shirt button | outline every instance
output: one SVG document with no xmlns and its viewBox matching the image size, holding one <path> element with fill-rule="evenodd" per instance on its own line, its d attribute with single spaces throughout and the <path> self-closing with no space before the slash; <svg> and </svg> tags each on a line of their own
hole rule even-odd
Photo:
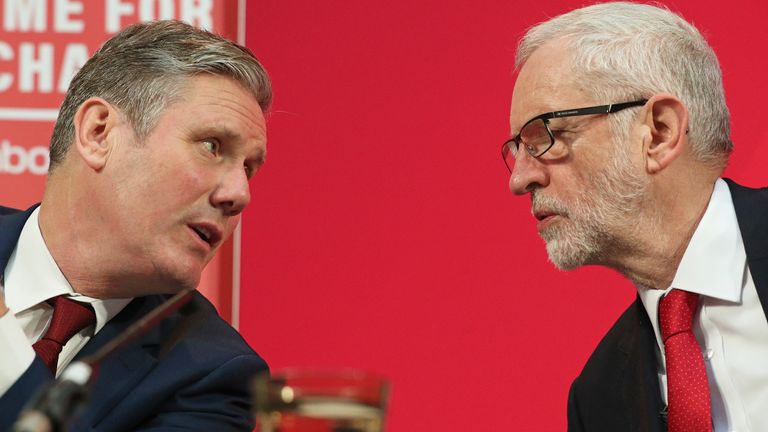
<svg viewBox="0 0 768 432">
<path fill-rule="evenodd" d="M 704 357 L 707 361 L 711 360 L 714 355 L 714 350 L 712 349 L 706 349 L 704 353 Z M 731 432 L 736 432 L 734 431 L 733 431 Z"/>
</svg>

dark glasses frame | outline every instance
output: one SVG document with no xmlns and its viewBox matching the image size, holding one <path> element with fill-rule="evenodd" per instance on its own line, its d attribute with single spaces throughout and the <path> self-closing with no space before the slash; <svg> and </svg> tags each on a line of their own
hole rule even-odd
<svg viewBox="0 0 768 432">
<path fill-rule="evenodd" d="M 613 113 L 632 107 L 641 106 L 647 104 L 647 99 L 642 99 L 628 102 L 587 107 L 549 112 L 536 116 L 525 123 L 520 130 L 521 132 L 504 142 L 501 149 L 502 157 L 508 170 L 512 173 L 512 164 L 509 163 L 507 159 L 511 153 L 513 159 L 521 144 L 532 157 L 537 158 L 546 153 L 555 144 L 555 137 L 549 127 L 549 120 L 554 118 Z M 550 139 L 549 145 L 543 147 L 530 146 L 523 142 L 521 138 L 521 133 L 527 126 L 536 121 L 542 121 Z M 514 152 L 511 150 L 514 144 Z"/>
</svg>

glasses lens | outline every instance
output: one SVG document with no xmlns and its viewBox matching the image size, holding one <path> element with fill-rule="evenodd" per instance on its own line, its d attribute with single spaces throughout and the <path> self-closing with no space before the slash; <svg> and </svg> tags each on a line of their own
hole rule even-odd
<svg viewBox="0 0 768 432">
<path fill-rule="evenodd" d="M 514 164 L 514 156 L 517 150 L 517 145 L 514 139 L 510 139 L 503 144 L 502 149 L 502 157 L 510 173 Z"/>
<path fill-rule="evenodd" d="M 551 147 L 552 143 L 552 138 L 543 119 L 535 119 L 524 126 L 520 133 L 520 138 L 521 144 L 529 154 L 534 157 L 538 157 Z"/>
</svg>

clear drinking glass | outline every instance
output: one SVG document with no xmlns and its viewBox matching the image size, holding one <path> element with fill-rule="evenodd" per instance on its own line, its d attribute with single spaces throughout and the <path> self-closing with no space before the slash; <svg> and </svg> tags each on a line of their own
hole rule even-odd
<svg viewBox="0 0 768 432">
<path fill-rule="evenodd" d="M 321 370 L 287 369 L 267 375 L 261 375 L 254 378 L 253 393 L 258 432 L 383 432 L 386 408 L 389 396 L 389 385 L 383 377 L 357 370 Z"/>
</svg>

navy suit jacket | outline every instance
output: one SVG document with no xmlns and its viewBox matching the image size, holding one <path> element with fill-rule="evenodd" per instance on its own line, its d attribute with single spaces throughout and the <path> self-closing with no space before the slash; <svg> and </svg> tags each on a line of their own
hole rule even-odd
<svg viewBox="0 0 768 432">
<path fill-rule="evenodd" d="M 250 377 L 267 369 L 267 365 L 248 345 L 236 331 L 220 318 L 213 307 L 203 296 L 196 292 L 188 304 L 132 343 L 105 360 L 98 371 L 87 407 L 71 429 L 76 431 L 181 430 L 220 431 L 249 431 L 253 429 L 249 387 Z M 0 431 L 8 430 L 25 404 L 43 386 L 54 378 L 37 356 L 22 377 L 0 398 Z M 75 359 L 92 354 L 169 297 L 162 295 L 151 295 L 134 299 L 83 347 Z M 0 207 L 0 275 L 17 243 L 22 228 L 32 209 L 25 212 Z"/>
<path fill-rule="evenodd" d="M 655 353 L 656 342 L 651 323 L 641 301 L 638 297 L 633 304 L 626 310 L 597 346 L 580 375 L 576 378 L 571 386 L 568 403 L 568 430 L 573 432 L 592 431 L 642 431 L 663 432 L 667 430 L 666 420 L 661 413 L 664 408 L 661 396 L 657 373 L 658 368 Z M 726 179 L 730 190 L 746 252 L 748 265 L 764 312 L 768 315 L 768 188 L 752 189 L 740 186 Z"/>
</svg>

